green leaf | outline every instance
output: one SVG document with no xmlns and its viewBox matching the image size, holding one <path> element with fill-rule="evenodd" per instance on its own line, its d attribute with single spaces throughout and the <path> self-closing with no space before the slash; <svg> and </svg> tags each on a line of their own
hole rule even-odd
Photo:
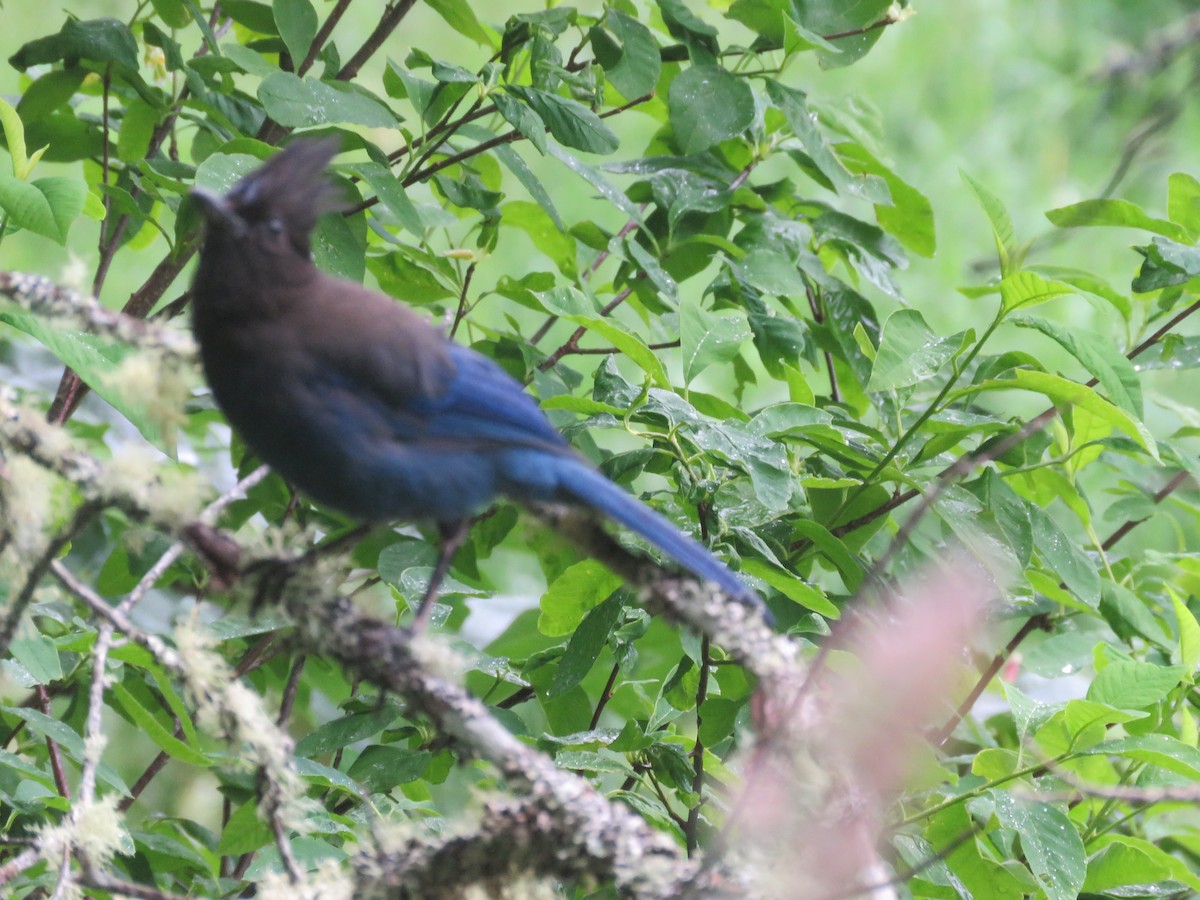
<svg viewBox="0 0 1200 900">
<path fill-rule="evenodd" d="M 785 297 L 802 296 L 806 293 L 807 287 L 797 264 L 782 254 L 772 250 L 755 248 L 738 260 L 727 260 L 728 264 L 738 277 L 750 285 L 765 293 Z"/>
<path fill-rule="evenodd" d="M 271 843 L 274 838 L 269 826 L 261 821 L 257 813 L 257 802 L 247 802 L 237 809 L 225 824 L 216 848 L 218 853 L 225 855 L 240 855 L 253 852 Z"/>
<path fill-rule="evenodd" d="M 467 0 L 425 0 L 426 5 L 433 9 L 451 28 L 481 46 L 494 47 L 494 41 L 488 30 L 480 23 Z"/>
<path fill-rule="evenodd" d="M 17 110 L 25 122 L 36 122 L 45 118 L 68 103 L 77 92 L 88 73 L 83 67 L 76 66 L 71 68 L 51 70 L 40 77 L 26 88 L 17 106 Z M 7 135 L 7 125 L 6 134 L 9 150 L 15 159 L 16 155 L 13 151 L 12 137 Z M 20 146 L 23 155 L 25 146 L 22 136 Z"/>
<path fill-rule="evenodd" d="M 1023 307 L 1036 305 L 1066 294 L 1074 293 L 1074 286 L 1065 283 L 1050 281 L 1028 270 L 1023 270 L 1003 276 L 999 284 L 1003 310 L 1009 312 Z"/>
<path fill-rule="evenodd" d="M 1120 888 L 1159 885 L 1169 880 L 1172 873 L 1172 867 L 1139 847 L 1132 845 L 1121 835 L 1111 835 L 1114 841 L 1089 859 L 1086 879 L 1082 888 L 1083 893 L 1090 895 L 1121 896 Z"/>
<path fill-rule="evenodd" d="M 555 94 L 519 85 L 507 85 L 506 90 L 526 103 L 549 129 L 552 136 L 563 145 L 587 152 L 604 155 L 613 153 L 619 145 L 619 139 L 598 115 L 581 103 Z"/>
<path fill-rule="evenodd" d="M 214 153 L 208 157 L 197 167 L 194 179 L 195 185 L 222 194 L 226 193 L 243 177 L 256 169 L 262 164 L 262 160 L 252 155 L 241 153 Z"/>
<path fill-rule="evenodd" d="M 1174 173 L 1168 177 L 1168 216 L 1171 221 L 1179 225 L 1186 233 L 1185 242 L 1194 242 L 1200 234 L 1200 181 L 1186 173 Z"/>
<path fill-rule="evenodd" d="M 206 754 L 192 748 L 176 737 L 164 727 L 150 711 L 146 709 L 125 686 L 117 682 L 111 689 L 114 698 L 138 728 L 156 745 L 170 756 L 188 764 L 203 767 L 211 766 L 211 761 Z"/>
<path fill-rule="evenodd" d="M 545 211 L 558 230 L 565 233 L 567 230 L 553 201 L 542 181 L 530 168 L 514 148 L 510 145 L 503 144 L 496 147 L 494 151 L 497 157 L 518 179 L 534 199 Z"/>
<path fill-rule="evenodd" d="M 699 298 L 692 294 L 681 302 L 679 309 L 679 325 L 685 382 L 689 383 L 704 370 L 714 364 L 728 362 L 740 354 L 742 347 L 751 335 L 744 314 L 739 311 L 727 311 L 715 312 L 704 309 Z"/>
<path fill-rule="evenodd" d="M 1145 734 L 1106 741 L 1080 751 L 1081 755 L 1114 755 L 1154 765 L 1194 781 L 1200 780 L 1200 750 L 1166 734 Z"/>
<path fill-rule="evenodd" d="M 138 99 L 134 99 L 126 106 L 118 134 L 117 155 L 120 160 L 127 163 L 135 163 L 146 158 L 154 131 L 160 119 L 160 110 L 153 106 Z"/>
<path fill-rule="evenodd" d="M 609 181 L 595 168 L 584 163 L 556 145 L 548 143 L 545 149 L 547 153 L 557 159 L 593 186 L 599 194 L 615 206 L 630 220 L 642 224 L 643 216 L 637 205 L 631 202 L 627 196 Z"/>
<path fill-rule="evenodd" d="M 615 590 L 607 599 L 587 612 L 582 621 L 572 634 L 556 668 L 545 696 L 552 698 L 560 696 L 575 688 L 592 669 L 612 630 L 620 620 L 624 606 L 622 593 Z"/>
<path fill-rule="evenodd" d="M 1045 318 L 1020 316 L 1012 319 L 1012 323 L 1020 327 L 1036 329 L 1054 340 L 1075 357 L 1097 380 L 1105 390 L 1110 400 L 1131 415 L 1140 419 L 1143 414 L 1141 383 L 1133 364 L 1113 346 L 1112 341 L 1099 335 L 1076 328 L 1071 329 Z"/>
<path fill-rule="evenodd" d="M 1067 815 L 1056 806 L 1044 803 L 1022 800 L 1005 791 L 993 790 L 988 793 L 993 799 L 996 817 L 1002 825 L 1018 833 L 1027 863 L 1049 900 L 1076 900 L 1086 877 L 1086 851 L 1075 825 Z"/>
<path fill-rule="evenodd" d="M 1106 704 L 1122 709 L 1142 709 L 1164 700 L 1170 692 L 1176 688 L 1184 676 L 1190 674 L 1183 666 L 1163 666 L 1133 661 L 1119 661 L 1111 663 L 1099 672 L 1088 688 L 1087 699 Z"/>
<path fill-rule="evenodd" d="M 661 54 L 653 34 L 645 25 L 624 13 L 610 9 L 602 24 L 593 28 L 590 37 L 596 59 L 604 69 L 610 83 L 628 100 L 633 100 L 653 91 L 658 82 L 661 70 Z"/>
<path fill-rule="evenodd" d="M 305 58 L 318 29 L 318 15 L 310 0 L 272 0 L 272 12 L 275 23 L 293 61 L 293 67 L 298 67 Z"/>
<path fill-rule="evenodd" d="M 18 181 L 22 181 L 28 176 L 31 166 L 27 154 L 25 140 L 24 125 L 16 109 L 0 97 L 0 126 L 3 130 L 6 145 L 12 160 L 12 177 Z"/>
<path fill-rule="evenodd" d="M 257 95 L 267 113 L 279 124 L 288 127 L 301 127 L 345 123 L 381 128 L 395 127 L 398 118 L 379 100 L 353 85 L 299 77 L 292 73 L 279 71 L 263 79 L 258 88 Z"/>
<path fill-rule="evenodd" d="M 0 712 L 17 717 L 22 720 L 36 733 L 55 742 L 77 763 L 82 763 L 85 753 L 83 738 L 65 722 L 36 710 L 20 707 L 0 706 Z M 127 797 L 131 795 L 128 787 L 118 774 L 106 763 L 100 762 L 95 771 L 102 782 Z"/>
<path fill-rule="evenodd" d="M 221 9 L 237 23 L 259 34 L 272 35 L 279 34 L 273 11 L 270 5 L 256 0 L 222 0 Z"/>
<path fill-rule="evenodd" d="M 887 391 L 920 383 L 935 376 L 947 362 L 954 357 L 962 343 L 961 335 L 942 339 L 932 332 L 921 313 L 914 309 L 899 309 L 885 321 L 879 349 L 875 357 L 867 391 Z"/>
<path fill-rule="evenodd" d="M 1110 704 L 1089 700 L 1076 698 L 1068 701 L 1058 717 L 1072 742 L 1076 741 L 1090 729 L 1100 726 L 1106 728 L 1143 718 L 1147 715 L 1140 711 L 1121 709 Z"/>
<path fill-rule="evenodd" d="M 960 171 L 960 175 L 971 189 L 989 221 L 997 247 L 1000 264 L 1001 276 L 1009 275 L 1009 260 L 1015 245 L 1015 233 L 1011 219 L 1002 202 L 982 185 L 964 171 Z"/>
<path fill-rule="evenodd" d="M 432 756 L 428 751 L 392 746 L 372 745 L 365 748 L 347 771 L 348 776 L 359 782 L 371 793 L 387 792 L 398 785 L 407 784 L 421 778 L 429 767 Z"/>
<path fill-rule="evenodd" d="M 1113 889 L 1135 884 L 1144 890 L 1147 886 L 1160 887 L 1167 881 L 1175 881 L 1192 889 L 1193 893 L 1200 892 L 1200 879 L 1184 860 L 1173 855 L 1167 850 L 1144 838 L 1110 832 L 1095 837 L 1089 844 L 1089 851 L 1094 854 L 1089 861 L 1088 879 L 1083 888 L 1084 895 L 1094 892 L 1108 896 L 1117 897 L 1130 893 Z M 1107 855 L 1119 849 L 1123 850 L 1113 859 L 1106 859 Z M 1151 873 L 1161 867 L 1163 874 L 1156 878 Z M 1097 877 L 1093 882 L 1093 866 Z"/>
<path fill-rule="evenodd" d="M 135 73 L 138 68 L 138 45 L 129 27 L 114 18 L 83 20 L 69 18 L 58 33 L 31 41 L 22 46 L 9 60 L 10 64 L 22 71 L 35 65 L 82 59 L 113 63 Z"/>
<path fill-rule="evenodd" d="M 869 27 L 885 20 L 892 5 L 888 0 L 859 0 L 849 3 L 838 0 L 820 0 L 820 2 L 792 3 L 788 5 L 790 15 L 807 31 L 817 35 L 848 35 L 836 41 L 837 52 L 820 51 L 819 57 L 822 68 L 847 66 L 857 61 L 877 42 L 886 29 Z"/>
<path fill-rule="evenodd" d="M 614 346 L 644 371 L 655 385 L 666 389 L 670 384 L 670 379 L 661 361 L 641 337 L 630 332 L 622 325 L 610 319 L 601 317 L 595 313 L 585 314 L 558 313 L 563 319 L 584 327 Z"/>
<path fill-rule="evenodd" d="M 1052 517 L 1040 507 L 1031 505 L 1026 508 L 1032 525 L 1033 546 L 1039 558 L 1055 572 L 1080 603 L 1091 609 L 1096 609 L 1100 603 L 1101 580 L 1093 560 L 1068 536 L 1064 534 Z"/>
<path fill-rule="evenodd" d="M 829 143 L 817 127 L 816 118 L 809 107 L 804 93 L 769 79 L 766 83 L 768 96 L 784 115 L 789 125 L 803 146 L 804 152 L 820 174 L 826 179 L 835 191 L 863 197 L 876 203 L 891 202 L 886 186 L 881 179 L 872 174 L 855 175 L 850 172 L 834 152 Z"/>
<path fill-rule="evenodd" d="M 512 201 L 502 206 L 502 216 L 506 224 L 515 226 L 525 231 L 536 248 L 550 259 L 564 276 L 574 281 L 578 272 L 576 241 L 556 224 L 542 207 L 529 201 Z"/>
<path fill-rule="evenodd" d="M 548 152 L 548 143 L 546 135 L 547 126 L 540 116 L 526 103 L 503 92 L 493 92 L 492 99 L 501 115 L 519 132 L 532 143 L 537 150 L 542 153 Z"/>
<path fill-rule="evenodd" d="M 539 632 L 549 637 L 560 637 L 571 633 L 580 626 L 587 613 L 607 599 L 623 583 L 622 579 L 595 560 L 584 560 L 569 567 L 551 583 L 539 602 L 541 611 L 537 626 Z"/>
<path fill-rule="evenodd" d="M 280 71 L 278 67 L 261 54 L 250 48 L 237 43 L 227 43 L 220 46 L 223 55 L 248 74 L 264 78 L 269 77 Z"/>
<path fill-rule="evenodd" d="M 1179 632 L 1179 645 L 1180 663 L 1189 677 L 1195 673 L 1197 666 L 1200 662 L 1200 625 L 1185 603 L 1181 600 L 1175 591 L 1168 589 L 1172 602 Z"/>
<path fill-rule="evenodd" d="M 426 227 L 418 211 L 409 198 L 402 184 L 390 170 L 381 164 L 373 162 L 345 165 L 346 170 L 361 177 L 375 193 L 384 206 L 395 216 L 400 225 L 416 237 L 423 237 Z"/>
<path fill-rule="evenodd" d="M 840 610 L 817 588 L 810 585 L 786 570 L 759 559 L 747 557 L 743 559 L 741 569 L 747 574 L 760 578 L 789 599 L 810 610 L 831 619 L 840 619 Z"/>
<path fill-rule="evenodd" d="M 35 636 L 14 638 L 11 642 L 9 651 L 13 659 L 20 663 L 33 679 L 35 684 L 47 685 L 63 677 L 63 672 L 57 647 L 53 641 L 44 635 L 39 634 Z"/>
<path fill-rule="evenodd" d="M 678 303 L 678 285 L 674 279 L 661 264 L 658 258 L 632 237 L 626 237 L 622 243 L 628 258 L 633 261 L 657 291 L 657 299 L 673 306 Z"/>
<path fill-rule="evenodd" d="M 85 383 L 131 422 L 146 439 L 170 455 L 173 451 L 173 438 L 164 434 L 157 420 L 147 412 L 155 386 L 146 385 L 147 396 L 129 396 L 114 388 L 108 377 L 128 356 L 139 351 L 135 348 L 94 334 L 57 327 L 22 311 L 0 309 L 0 320 L 30 335 L 40 342 L 64 363 L 75 371 Z"/>
<path fill-rule="evenodd" d="M 850 593 L 856 592 L 861 585 L 865 572 L 843 541 L 822 525 L 817 522 L 809 520 L 798 520 L 792 525 L 798 535 L 808 539 L 823 554 L 828 558 L 838 570 Z"/>
<path fill-rule="evenodd" d="M 0 207 L 8 217 L 10 225 L 23 228 L 65 245 L 70 225 L 83 210 L 87 194 L 86 184 L 82 180 L 66 177 L 50 177 L 38 179 L 30 183 L 20 181 L 6 174 L 0 174 Z"/>
<path fill-rule="evenodd" d="M 365 256 L 367 243 L 365 214 L 360 212 L 350 216 L 332 214 L 320 216 L 312 236 L 312 247 L 313 259 L 321 269 L 342 278 L 358 282 L 363 279 L 366 268 Z"/>
<path fill-rule="evenodd" d="M 1171 649 L 1161 620 L 1152 613 L 1145 603 L 1137 594 L 1121 585 L 1106 579 L 1102 583 L 1102 595 L 1100 611 L 1109 625 L 1119 637 L 1125 640 L 1136 634 L 1167 650 Z"/>
<path fill-rule="evenodd" d="M 1044 395 L 1058 406 L 1075 406 L 1084 409 L 1123 432 L 1149 453 L 1156 461 L 1160 457 L 1153 437 L 1143 424 L 1087 386 L 1049 373 L 1017 368 L 1010 378 L 990 380 L 970 388 L 968 392 L 1017 389 L 1033 391 Z"/>
<path fill-rule="evenodd" d="M 932 206 L 926 197 L 884 165 L 858 142 L 844 142 L 835 146 L 835 151 L 849 171 L 855 174 L 878 176 L 886 182 L 891 204 L 875 203 L 874 208 L 878 224 L 895 237 L 909 250 L 922 256 L 933 257 L 936 250 L 936 236 Z"/>
<path fill-rule="evenodd" d="M 1133 247 L 1145 259 L 1131 286 L 1134 292 L 1143 293 L 1185 283 L 1200 274 L 1200 248 L 1172 241 L 1163 237 L 1154 237 L 1150 245 Z"/>
<path fill-rule="evenodd" d="M 366 261 L 367 267 L 379 282 L 381 288 L 391 296 L 418 305 L 425 305 L 457 295 L 453 271 L 446 260 L 433 259 L 429 255 L 407 248 L 401 248 L 381 256 L 371 256 Z"/>
<path fill-rule="evenodd" d="M 192 22 L 191 14 L 185 6 L 184 0 L 151 0 L 151 4 L 157 16 L 170 28 L 183 28 Z"/>
<path fill-rule="evenodd" d="M 721 142 L 739 135 L 752 124 L 754 117 L 754 98 L 749 84 L 716 65 L 697 65 L 683 71 L 671 83 L 668 93 L 668 105 L 671 125 L 678 145 L 685 154 L 699 154 Z"/>
<path fill-rule="evenodd" d="M 1033 528 L 1028 502 L 1016 493 L 994 469 L 989 468 L 977 479 L 962 486 L 980 500 L 987 512 L 994 520 L 1014 554 L 1017 567 L 1023 571 L 1029 564 L 1033 551 Z"/>
<path fill-rule="evenodd" d="M 944 493 L 934 508 L 935 513 L 951 527 L 955 536 L 971 554 L 993 573 L 998 583 L 1017 569 L 1017 556 L 1007 539 L 1007 535 L 996 520 L 996 516 L 984 507 L 977 496 L 960 486 L 952 485 Z"/>
<path fill-rule="evenodd" d="M 1173 222 L 1151 217 L 1142 209 L 1129 201 L 1117 199 L 1092 199 L 1047 211 L 1046 216 L 1056 227 L 1084 227 L 1089 226 L 1112 227 L 1128 227 L 1151 231 L 1178 241 L 1187 241 L 1189 237 L 1186 230 Z"/>
</svg>

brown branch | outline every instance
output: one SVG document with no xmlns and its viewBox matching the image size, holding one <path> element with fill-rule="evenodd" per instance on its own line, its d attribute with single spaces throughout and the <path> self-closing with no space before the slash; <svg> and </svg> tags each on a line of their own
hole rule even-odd
<svg viewBox="0 0 1200 900">
<path fill-rule="evenodd" d="M 537 366 L 538 370 L 544 372 L 553 367 L 566 355 L 579 352 L 578 342 L 586 333 L 587 329 L 583 326 L 579 326 L 566 341 Z M 608 315 L 632 295 L 633 287 L 629 285 L 619 293 L 600 310 L 601 317 Z"/>
<path fill-rule="evenodd" d="M 471 158 L 495 147 L 524 139 L 524 135 L 519 131 L 514 129 L 465 150 L 451 155 L 437 162 L 411 172 L 402 182 L 405 187 L 427 180 L 431 175 Z M 650 92 L 622 105 L 605 111 L 599 114 L 599 118 L 607 118 L 624 112 L 653 98 L 654 94 Z M 355 211 L 374 204 L 367 202 L 356 207 Z M 549 133 L 549 128 L 544 129 Z"/>
<path fill-rule="evenodd" d="M 1176 489 L 1191 478 L 1191 473 L 1186 470 L 1181 470 L 1166 483 L 1153 497 L 1153 504 L 1159 504 Z M 1102 550 L 1107 551 L 1136 527 L 1146 521 L 1145 519 L 1128 520 L 1116 529 L 1101 545 Z"/>
<path fill-rule="evenodd" d="M 875 30 L 881 29 L 897 23 L 902 20 L 905 14 L 901 12 L 896 14 L 890 14 L 882 19 L 866 26 L 859 28 L 837 33 L 823 35 L 822 38 L 827 41 L 833 41 L 841 39 L 863 35 Z"/>
<path fill-rule="evenodd" d="M 303 76 L 313 64 L 317 56 L 323 48 L 333 29 L 349 6 L 352 0 L 338 0 L 337 4 L 317 31 L 304 58 L 296 70 L 296 75 Z"/>
<path fill-rule="evenodd" d="M 564 355 L 611 355 L 622 352 L 618 347 L 608 347 L 588 348 L 576 347 L 567 351 Z M 676 340 L 653 343 L 645 345 L 647 349 L 654 351 L 658 350 L 679 348 L 681 345 L 681 341 L 677 339 Z"/>
<path fill-rule="evenodd" d="M 614 663 L 591 718 L 589 725 L 589 730 L 593 730 L 597 727 L 603 711 L 612 697 L 614 686 L 620 670 L 620 663 Z"/>
<path fill-rule="evenodd" d="M 281 728 L 285 726 L 291 717 L 293 706 L 305 665 L 306 658 L 303 654 L 296 658 L 292 666 L 282 695 L 277 723 Z"/>
<path fill-rule="evenodd" d="M 352 80 L 358 73 L 362 66 L 376 53 L 415 4 L 416 0 L 399 0 L 386 8 L 379 23 L 359 49 L 337 74 L 336 79 L 342 81 Z"/>
<path fill-rule="evenodd" d="M 957 726 L 970 711 L 985 689 L 1024 640 L 1035 631 L 1050 629 L 1051 618 L 1047 615 L 1036 615 L 1027 620 L 1000 653 L 996 654 L 983 671 L 972 689 L 956 709 L 952 717 L 939 729 L 930 736 L 930 742 L 936 746 L 940 746 L 946 742 Z"/>
<path fill-rule="evenodd" d="M 467 297 L 469 288 L 477 266 L 477 262 L 472 261 L 466 269 L 454 320 L 449 332 L 450 338 L 454 337 L 467 311 Z"/>
<path fill-rule="evenodd" d="M 81 882 L 95 889 L 116 895 L 144 900 L 189 900 L 185 896 L 142 884 L 116 879 L 96 870 L 90 866 L 86 866 Z"/>
<path fill-rule="evenodd" d="M 706 634 L 701 640 L 699 664 L 700 668 L 696 696 L 696 734 L 693 747 L 690 754 L 693 770 L 691 791 L 695 798 L 695 802 L 689 810 L 684 828 L 688 857 L 694 856 L 699 848 L 698 834 L 700 815 L 703 805 L 702 793 L 704 782 L 704 756 L 705 748 L 700 732 L 703 724 L 702 707 L 707 698 L 709 683 L 709 673 L 711 662 L 711 640 Z"/>
<path fill-rule="evenodd" d="M 126 812 L 136 801 L 152 781 L 170 760 L 170 755 L 165 751 L 160 751 L 152 760 L 130 789 L 130 795 L 120 801 L 117 808 L 121 812 Z M 176 720 L 173 736 L 177 739 L 182 739 L 185 735 L 180 721 Z"/>
<path fill-rule="evenodd" d="M 604 250 L 600 251 L 582 275 L 582 281 L 587 281 L 610 256 L 611 252 L 607 246 Z M 530 345 L 536 345 L 558 320 L 558 315 L 550 315 L 529 339 Z M 620 241 L 636 230 L 640 223 L 637 219 L 630 219 L 625 223 L 617 234 L 616 239 Z M 641 204 L 641 210 L 645 210 L 646 204 Z"/>
<path fill-rule="evenodd" d="M 60 795 L 67 800 L 71 800 L 71 794 L 57 743 L 47 735 L 45 740 L 56 787 Z M 39 702 L 40 712 L 47 717 L 52 717 L 52 711 L 50 701 L 50 696 L 44 685 L 39 685 L 35 688 Z"/>
</svg>

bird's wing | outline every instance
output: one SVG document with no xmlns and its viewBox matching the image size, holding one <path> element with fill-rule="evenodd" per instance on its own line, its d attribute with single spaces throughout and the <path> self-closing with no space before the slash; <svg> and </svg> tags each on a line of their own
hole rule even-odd
<svg viewBox="0 0 1200 900">
<path fill-rule="evenodd" d="M 569 445 L 518 381 L 485 356 L 451 341 L 409 309 L 374 292 L 349 283 L 330 279 L 324 285 L 331 293 L 309 329 L 325 372 L 346 392 L 362 400 L 372 401 L 395 438 L 405 441 L 464 446 L 534 446 L 557 452 L 567 452 Z"/>
</svg>

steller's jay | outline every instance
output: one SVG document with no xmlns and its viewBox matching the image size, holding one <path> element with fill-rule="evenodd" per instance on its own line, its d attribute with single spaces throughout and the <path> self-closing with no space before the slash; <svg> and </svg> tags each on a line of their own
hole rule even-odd
<svg viewBox="0 0 1200 900">
<path fill-rule="evenodd" d="M 425 519 L 463 535 L 465 521 L 501 494 L 520 501 L 580 504 L 597 510 L 636 532 L 697 577 L 714 582 L 736 600 L 761 607 L 759 597 L 709 551 L 596 470 L 570 447 L 522 386 L 487 357 L 451 341 L 414 312 L 380 293 L 321 272 L 311 260 L 310 236 L 319 215 L 340 206 L 324 171 L 339 147 L 336 139 L 297 140 L 221 196 L 199 188 L 191 192 L 206 219 L 207 231 L 193 285 L 193 327 L 208 382 L 221 409 L 249 447 L 291 483 L 320 502 L 361 520 Z"/>
</svg>

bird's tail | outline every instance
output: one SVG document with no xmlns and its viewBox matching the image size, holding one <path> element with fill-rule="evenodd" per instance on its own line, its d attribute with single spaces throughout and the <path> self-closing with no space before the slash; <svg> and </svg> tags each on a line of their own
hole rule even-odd
<svg viewBox="0 0 1200 900">
<path fill-rule="evenodd" d="M 585 464 L 571 459 L 570 470 L 562 473 L 559 488 L 577 502 L 594 508 L 643 537 L 682 567 L 701 579 L 713 582 L 734 599 L 765 611 L 761 598 L 730 569 L 703 546 L 680 531 L 675 525 L 622 488 Z"/>
</svg>

